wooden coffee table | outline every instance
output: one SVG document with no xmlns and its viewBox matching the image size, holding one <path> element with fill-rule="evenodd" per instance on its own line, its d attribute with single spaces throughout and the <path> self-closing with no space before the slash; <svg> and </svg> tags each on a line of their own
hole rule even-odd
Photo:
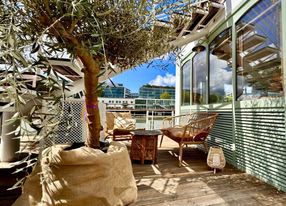
<svg viewBox="0 0 286 206">
<path fill-rule="evenodd" d="M 143 164 L 145 160 L 152 160 L 152 164 L 157 163 L 157 147 L 158 137 L 161 133 L 160 131 L 156 130 L 138 130 L 136 131 L 132 131 L 131 134 L 133 135 L 132 140 L 130 154 L 131 160 L 140 160 L 142 165 Z"/>
</svg>

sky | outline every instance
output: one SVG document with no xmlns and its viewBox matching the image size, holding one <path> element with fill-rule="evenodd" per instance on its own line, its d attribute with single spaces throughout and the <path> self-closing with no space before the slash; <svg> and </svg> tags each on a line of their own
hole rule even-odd
<svg viewBox="0 0 286 206">
<path fill-rule="evenodd" d="M 111 78 L 114 83 L 122 83 L 124 87 L 130 89 L 132 93 L 138 93 L 141 86 L 145 84 L 148 84 L 160 86 L 175 86 L 175 58 L 172 54 L 168 56 L 164 56 L 160 58 L 155 59 L 148 63 L 140 65 L 136 67 L 129 70 L 123 72 Z M 107 82 L 111 82 L 108 79 Z"/>
</svg>

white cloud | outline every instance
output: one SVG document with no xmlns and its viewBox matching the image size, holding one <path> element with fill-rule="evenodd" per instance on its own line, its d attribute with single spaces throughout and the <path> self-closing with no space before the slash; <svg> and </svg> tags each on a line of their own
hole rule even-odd
<svg viewBox="0 0 286 206">
<path fill-rule="evenodd" d="M 165 76 L 157 75 L 155 79 L 150 81 L 149 83 L 150 85 L 163 86 L 175 86 L 175 82 L 176 80 L 175 75 L 169 74 L 171 73 L 166 73 L 166 75 Z"/>
</svg>

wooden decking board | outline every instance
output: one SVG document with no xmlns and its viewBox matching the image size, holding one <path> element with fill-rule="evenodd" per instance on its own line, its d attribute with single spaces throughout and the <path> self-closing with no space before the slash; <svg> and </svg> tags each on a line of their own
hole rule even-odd
<svg viewBox="0 0 286 206">
<path fill-rule="evenodd" d="M 212 186 L 208 184 L 204 184 L 200 182 L 187 183 L 183 183 L 177 190 L 177 194 L 169 195 L 158 195 L 154 196 L 149 194 L 154 191 L 148 191 L 145 186 L 145 191 L 140 195 L 144 196 L 141 202 L 137 202 L 136 206 L 137 205 L 152 205 L 156 202 L 161 202 L 172 201 L 176 204 L 183 202 L 184 203 L 191 201 L 195 204 L 203 205 L 216 204 L 224 198 L 224 202 L 239 200 L 239 202 L 244 199 L 249 198 L 249 193 L 259 192 L 264 191 L 269 191 L 269 187 L 268 185 L 256 183 L 256 184 L 249 186 L 249 182 L 242 182 L 242 184 L 238 184 L 234 186 L 234 184 L 222 184 Z M 215 199 L 215 202 L 209 201 L 211 200 Z M 140 187 L 139 185 L 139 195 L 140 193 Z"/>
<path fill-rule="evenodd" d="M 172 206 L 199 205 L 286 205 L 286 193 L 279 191 L 273 187 L 259 180 L 228 165 L 224 170 L 214 175 L 211 169 L 206 166 L 206 154 L 195 148 L 189 148 L 185 149 L 183 158 L 188 165 L 190 172 L 184 167 L 179 168 L 177 157 L 170 154 L 175 154 L 179 151 L 176 149 L 177 145 L 164 139 L 163 146 L 158 152 L 158 165 L 155 165 L 157 175 L 150 164 L 141 165 L 139 164 L 133 164 L 133 171 L 138 187 L 138 201 L 131 206 L 138 205 L 168 205 Z M 168 146 L 167 150 L 164 146 Z"/>
<path fill-rule="evenodd" d="M 149 206 L 163 205 L 175 206 L 226 205 L 243 205 L 270 205 L 281 206 L 286 205 L 286 193 L 279 191 L 273 187 L 262 182 L 256 178 L 236 169 L 229 165 L 223 170 L 214 175 L 212 170 L 206 165 L 206 155 L 204 152 L 192 147 L 184 149 L 184 153 L 183 158 L 189 167 L 178 167 L 177 153 L 178 154 L 177 144 L 165 138 L 163 142 L 163 147 L 158 149 L 158 164 L 152 166 L 151 163 L 142 165 L 137 163 L 133 163 L 133 170 L 138 189 L 138 200 L 130 206 L 144 205 Z M 19 193 L 14 192 L 10 194 L 1 192 L 0 205 L 6 206 L 11 204 L 15 200 Z M 3 187 L 11 183 L 7 180 L 1 182 Z M 0 177 L 4 178 L 4 172 Z"/>
</svg>

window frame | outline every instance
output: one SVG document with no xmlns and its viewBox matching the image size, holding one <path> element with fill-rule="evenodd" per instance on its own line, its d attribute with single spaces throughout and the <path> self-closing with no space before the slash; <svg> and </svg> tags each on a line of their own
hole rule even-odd
<svg viewBox="0 0 286 206">
<path fill-rule="evenodd" d="M 233 25 L 228 25 L 226 21 L 216 32 L 212 33 L 212 34 L 208 40 L 208 51 L 207 55 L 208 61 L 208 89 L 207 87 L 208 93 L 207 95 L 208 99 L 207 104 L 216 104 L 229 103 L 233 103 L 230 101 L 231 102 L 226 102 L 210 103 L 210 94 L 211 96 L 210 87 L 210 78 L 211 80 L 210 69 L 210 47 L 211 43 L 222 33 L 227 30 L 229 30 L 231 33 L 230 38 L 231 36 L 231 48 L 232 46 L 231 54 L 232 66 L 231 64 L 232 72 L 231 82 L 232 84 L 232 99 L 234 99 L 234 82 L 236 82 L 237 81 L 233 78 L 236 78 L 235 74 L 234 65 L 234 49 L 233 50 L 234 44 L 234 38 Z"/>
<path fill-rule="evenodd" d="M 199 104 L 193 102 L 193 87 L 194 67 L 194 61 L 195 57 L 200 53 L 194 53 L 193 57 L 192 55 L 191 66 L 191 79 L 190 77 L 191 82 L 190 87 L 191 85 L 191 98 L 190 96 L 191 101 L 191 105 L 204 105 L 208 104 L 209 100 L 209 67 L 209 60 L 208 56 L 209 52 L 209 44 L 201 44 L 206 48 L 205 52 L 206 52 L 205 58 L 206 64 L 206 68 L 205 75 L 206 73 L 205 80 L 206 80 L 205 83 L 206 84 L 205 89 L 205 93 L 204 95 L 205 99 L 205 103 Z"/>
<path fill-rule="evenodd" d="M 191 78 L 192 65 L 191 63 L 193 54 L 188 55 L 181 63 L 180 70 L 180 94 L 181 92 L 180 99 L 180 107 L 189 107 L 191 104 L 192 99 L 191 96 L 191 80 L 192 76 Z M 186 65 L 189 61 L 190 63 L 189 71 L 190 83 L 189 81 L 190 85 L 190 91 L 189 96 L 190 94 L 190 99 L 189 103 L 184 105 L 183 102 L 183 98 L 182 100 L 183 94 L 183 69 L 184 65 Z"/>
<path fill-rule="evenodd" d="M 228 15 L 225 20 L 224 20 L 213 28 L 208 36 L 203 40 L 205 44 L 209 54 L 209 45 L 213 40 L 218 35 L 224 30 L 231 27 L 232 35 L 232 88 L 232 92 L 233 98 L 232 102 L 222 105 L 219 103 L 220 105 L 228 108 L 230 107 L 235 108 L 254 107 L 254 104 L 249 104 L 249 100 L 236 101 L 237 97 L 236 90 L 237 85 L 236 80 L 236 44 L 237 38 L 236 33 L 235 26 L 238 20 L 243 16 L 256 4 L 260 2 L 260 0 L 255 0 L 251 1 L 243 1 L 239 3 L 233 11 L 233 12 Z M 286 66 L 285 68 L 286 62 L 286 35 L 282 35 L 286 33 L 286 18 L 284 18 L 286 15 L 286 2 L 281 0 L 282 7 L 281 12 L 282 36 L 282 63 L 283 79 L 286 80 Z M 181 112 L 183 111 L 196 110 L 204 107 L 197 107 L 201 105 L 192 105 L 192 94 L 190 94 L 190 105 L 186 106 L 182 105 L 181 100 L 181 96 L 178 103 Z M 258 102 L 255 107 L 271 107 L 272 103 L 270 105 L 268 99 L 258 99 L 254 102 Z M 270 101 L 274 104 L 278 104 L 284 107 L 282 102 L 286 102 L 286 96 L 285 81 L 283 86 L 284 90 L 284 97 L 282 97 L 276 101 Z M 185 58 L 180 61 L 180 73 L 183 64 L 194 56 L 194 52 L 190 51 L 189 53 L 186 53 Z M 208 100 L 206 106 L 205 104 L 204 109 L 209 107 L 208 105 L 212 106 L 214 103 L 210 104 Z M 209 83 L 209 61 L 208 64 L 208 71 L 207 78 Z M 182 92 L 182 81 L 179 86 L 179 91 Z M 206 91 L 208 92 L 207 99 L 209 96 L 209 84 Z M 180 82 L 182 79 L 182 74 L 179 74 Z M 200 42 L 203 39 L 199 39 Z M 192 85 L 192 82 L 189 83 Z"/>
<path fill-rule="evenodd" d="M 282 19 L 283 13 L 283 0 L 280 0 L 281 8 L 280 13 L 281 11 L 280 20 L 280 27 L 281 31 L 280 36 L 281 48 L 280 46 L 281 60 L 281 78 L 283 79 L 281 80 L 283 92 L 282 90 L 282 96 L 275 96 L 276 99 L 282 98 L 285 99 L 285 92 L 286 94 L 285 87 L 285 81 L 283 81 L 284 78 L 285 80 L 285 63 L 283 66 L 283 57 L 286 55 L 282 52 L 284 51 L 283 46 L 283 17 Z M 248 14 L 251 10 L 253 8 L 258 4 L 262 2 L 264 0 L 257 0 L 246 8 L 244 8 L 242 13 L 238 17 L 237 15 L 235 19 L 233 22 L 233 29 L 235 32 L 235 40 L 233 40 L 233 47 L 235 47 L 235 57 L 232 61 L 236 63 L 237 60 L 236 58 L 238 54 L 237 48 L 238 42 L 238 37 L 236 34 L 236 27 L 240 20 Z M 235 96 L 233 96 L 235 102 L 255 101 L 263 101 L 263 99 L 258 98 L 244 99 L 238 100 L 237 91 L 238 87 L 237 76 L 236 74 L 238 69 L 237 64 L 235 64 L 235 80 L 234 91 Z M 265 97 L 264 96 L 264 100 L 274 98 L 270 95 Z M 259 14 L 258 17 L 260 16 Z M 285 24 L 285 19 L 284 22 Z"/>
</svg>

